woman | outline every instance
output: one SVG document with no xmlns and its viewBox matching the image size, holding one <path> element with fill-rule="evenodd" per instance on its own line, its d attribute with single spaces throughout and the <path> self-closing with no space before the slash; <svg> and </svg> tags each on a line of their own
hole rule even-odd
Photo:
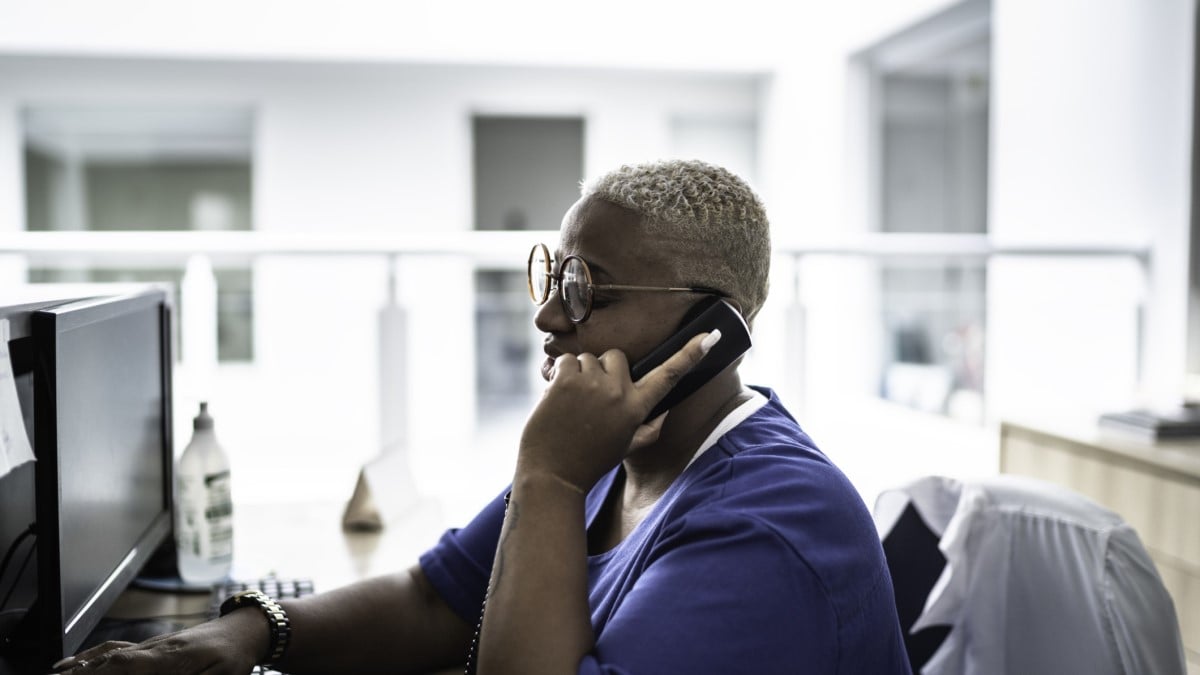
<svg viewBox="0 0 1200 675">
<path fill-rule="evenodd" d="M 699 162 L 674 161 L 619 168 L 588 186 L 564 219 L 556 248 L 536 248 L 530 259 L 530 289 L 539 307 L 534 323 L 546 336 L 542 374 L 549 385 L 525 425 L 510 491 L 492 502 L 465 528 L 450 531 L 408 572 L 281 604 L 288 623 L 284 636 L 254 602 L 194 629 L 137 645 L 106 644 L 65 663 L 71 673 L 245 673 L 252 664 L 270 659 L 286 672 L 422 672 L 463 663 L 481 673 L 908 673 L 890 581 L 873 524 L 857 492 L 803 432 L 770 390 L 743 387 L 734 363 L 664 414 L 643 424 L 651 409 L 721 336 L 716 332 L 698 336 L 661 366 L 634 383 L 628 367 L 676 331 L 699 302 L 714 295 L 727 300 L 751 323 L 766 298 L 770 245 L 766 213 L 748 185 L 725 170 Z"/>
</svg>

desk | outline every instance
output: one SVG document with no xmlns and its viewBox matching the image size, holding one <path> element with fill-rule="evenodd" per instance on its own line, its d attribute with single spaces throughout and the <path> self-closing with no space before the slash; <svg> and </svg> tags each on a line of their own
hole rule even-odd
<svg viewBox="0 0 1200 675">
<path fill-rule="evenodd" d="M 281 578 L 311 578 L 318 592 L 330 590 L 365 578 L 406 569 L 415 563 L 421 553 L 431 547 L 448 525 L 439 504 L 428 500 L 421 502 L 381 532 L 344 532 L 341 526 L 343 503 L 282 504 L 236 504 L 234 512 L 234 562 L 232 577 L 239 579 L 254 579 L 274 573 Z M 129 588 L 108 612 L 108 618 L 129 619 L 169 615 L 187 615 L 202 613 L 208 609 L 209 599 L 205 594 L 174 594 Z M 446 672 L 462 673 L 459 667 Z"/>
<path fill-rule="evenodd" d="M 1188 661 L 1189 675 L 1200 675 L 1200 440 L 1153 443 L 1099 428 L 1095 425 L 1067 426 L 1059 424 L 1004 422 L 1001 426 L 1000 471 L 1036 477 L 1071 488 L 1120 514 L 1136 531 L 1152 557 L 1175 604 Z"/>
</svg>

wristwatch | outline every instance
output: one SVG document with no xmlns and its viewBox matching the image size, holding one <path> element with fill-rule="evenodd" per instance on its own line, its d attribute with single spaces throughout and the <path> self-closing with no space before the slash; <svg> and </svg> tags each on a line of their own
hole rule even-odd
<svg viewBox="0 0 1200 675">
<path fill-rule="evenodd" d="M 271 665 L 282 659 L 289 645 L 291 637 L 291 628 L 289 619 L 282 607 L 267 595 L 257 590 L 249 590 L 236 593 L 222 603 L 219 610 L 219 615 L 223 616 L 238 609 L 253 606 L 258 607 L 265 615 L 268 623 L 270 638 L 268 653 L 263 665 Z"/>
</svg>

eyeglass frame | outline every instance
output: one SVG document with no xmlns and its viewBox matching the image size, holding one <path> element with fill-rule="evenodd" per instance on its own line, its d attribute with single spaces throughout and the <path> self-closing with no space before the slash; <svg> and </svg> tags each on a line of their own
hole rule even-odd
<svg viewBox="0 0 1200 675">
<path fill-rule="evenodd" d="M 578 255 L 570 255 L 562 258 L 557 275 L 553 270 L 553 258 L 546 244 L 538 243 L 531 249 L 527 263 L 527 285 L 530 296 L 536 306 L 541 306 L 548 302 L 556 287 L 565 313 L 572 324 L 581 324 L 589 318 L 592 312 L 595 291 L 687 292 L 714 295 L 724 298 L 730 298 L 728 294 L 716 289 L 705 287 L 666 287 L 618 284 L 594 284 L 590 267 L 585 259 Z M 582 317 L 578 319 L 573 318 L 562 282 L 562 270 L 571 259 L 578 260 L 582 267 L 586 279 L 587 299 L 586 309 Z M 534 259 L 540 248 L 545 261 L 545 270 L 543 274 L 549 281 L 540 300 L 534 290 L 533 277 Z"/>
</svg>

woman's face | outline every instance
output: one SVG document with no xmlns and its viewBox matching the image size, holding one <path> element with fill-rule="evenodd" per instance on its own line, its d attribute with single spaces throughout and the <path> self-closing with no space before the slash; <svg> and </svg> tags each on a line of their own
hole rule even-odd
<svg viewBox="0 0 1200 675">
<path fill-rule="evenodd" d="M 581 324 L 573 324 L 564 311 L 556 289 L 553 297 L 537 309 L 534 320 L 535 326 L 546 335 L 545 350 L 547 357 L 540 368 L 543 378 L 549 379 L 549 370 L 555 358 L 563 353 L 599 355 L 610 349 L 622 349 L 631 365 L 647 354 L 674 331 L 687 311 L 701 297 L 690 293 L 610 291 L 596 290 L 590 317 Z M 555 273 L 562 258 L 575 254 L 587 262 L 595 284 L 625 284 L 655 286 L 680 286 L 684 280 L 676 278 L 670 250 L 656 237 L 642 232 L 637 214 L 600 199 L 583 198 L 570 208 L 561 225 L 559 248 L 552 252 Z"/>
</svg>

